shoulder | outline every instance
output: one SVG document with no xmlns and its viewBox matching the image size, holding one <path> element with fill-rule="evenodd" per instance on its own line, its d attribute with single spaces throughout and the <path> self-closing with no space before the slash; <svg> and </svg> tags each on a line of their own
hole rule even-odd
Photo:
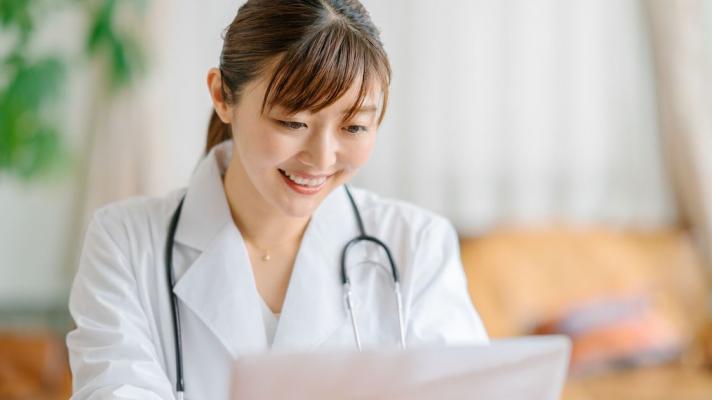
<svg viewBox="0 0 712 400">
<path fill-rule="evenodd" d="M 122 221 L 126 222 L 138 219 L 153 218 L 159 218 L 168 214 L 176 207 L 181 198 L 185 194 L 186 188 L 180 188 L 172 191 L 162 196 L 135 196 L 112 202 L 97 208 L 94 213 L 94 219 L 98 219 L 108 222 L 113 222 Z"/>
<path fill-rule="evenodd" d="M 95 210 L 89 224 L 88 231 L 97 230 L 104 231 L 115 243 L 118 248 L 134 254 L 137 248 L 144 244 L 153 242 L 157 237 L 161 237 L 175 208 L 185 192 L 185 187 L 170 192 L 163 196 L 136 196 L 109 203 Z"/>
<path fill-rule="evenodd" d="M 405 201 L 381 196 L 368 190 L 349 186 L 366 225 L 370 227 L 369 232 L 376 231 L 388 235 L 396 234 L 402 238 L 407 238 L 411 243 L 416 244 L 426 235 L 445 237 L 449 240 L 456 239 L 455 229 L 448 219 L 432 211 Z"/>
</svg>

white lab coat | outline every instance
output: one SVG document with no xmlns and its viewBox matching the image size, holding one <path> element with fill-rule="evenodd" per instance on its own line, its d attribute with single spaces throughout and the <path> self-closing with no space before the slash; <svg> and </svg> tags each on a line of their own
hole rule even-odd
<svg viewBox="0 0 712 400">
<path fill-rule="evenodd" d="M 178 190 L 162 198 L 135 198 L 98 209 L 87 231 L 79 268 L 73 284 L 69 305 L 77 328 L 66 337 L 74 383 L 74 399 L 173 399 L 176 378 L 174 338 L 164 256 L 168 222 L 182 195 L 186 195 L 174 245 L 175 293 L 178 298 L 182 322 L 186 399 L 227 399 L 229 391 L 231 362 L 242 355 L 269 350 L 257 291 L 245 244 L 231 217 L 221 178 L 231 155 L 232 141 L 217 146 L 200 162 L 187 189 Z M 383 240 L 391 249 L 401 275 L 407 343 L 411 346 L 429 343 L 465 344 L 487 342 L 486 332 L 468 297 L 455 231 L 446 219 L 403 202 L 383 199 L 365 190 L 352 189 L 368 233 Z M 345 243 L 359 233 L 357 223 L 343 187 L 331 192 L 312 216 L 299 249 L 271 349 L 275 351 L 310 351 L 330 349 L 356 349 L 351 326 L 344 304 L 340 276 L 340 253 Z M 359 327 L 364 347 L 395 346 L 398 342 L 397 316 L 391 288 L 392 283 L 382 252 L 367 243 L 354 248 L 349 261 Z"/>
</svg>

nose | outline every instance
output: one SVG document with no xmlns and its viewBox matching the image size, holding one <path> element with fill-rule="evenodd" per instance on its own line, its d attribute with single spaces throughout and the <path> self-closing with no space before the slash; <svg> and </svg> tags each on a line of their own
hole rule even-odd
<svg viewBox="0 0 712 400">
<path fill-rule="evenodd" d="M 331 131 L 324 128 L 324 130 L 317 132 L 310 137 L 305 150 L 300 161 L 314 169 L 321 172 L 331 171 L 331 167 L 336 163 L 337 159 L 338 143 Z"/>
</svg>

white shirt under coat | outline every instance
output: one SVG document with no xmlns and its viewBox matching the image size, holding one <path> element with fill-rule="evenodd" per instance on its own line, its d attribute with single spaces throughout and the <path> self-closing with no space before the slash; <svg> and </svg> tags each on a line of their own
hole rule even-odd
<svg viewBox="0 0 712 400">
<path fill-rule="evenodd" d="M 356 349 L 352 329 L 344 304 L 340 275 L 340 254 L 345 243 L 360 233 L 344 187 L 335 188 L 313 214 L 299 248 L 271 347 L 263 318 L 263 309 L 244 242 L 231 217 L 221 178 L 231 155 L 232 141 L 216 146 L 199 164 L 187 187 L 160 198 L 134 198 L 105 206 L 96 212 L 87 230 L 79 268 L 73 284 L 69 307 L 77 328 L 66 337 L 74 383 L 74 399 L 173 399 L 176 379 L 174 337 L 164 255 L 168 223 L 182 196 L 186 196 L 176 234 L 174 250 L 175 288 L 181 311 L 186 399 L 228 399 L 231 362 L 243 354 L 268 351 L 311 351 L 333 349 Z M 352 188 L 367 232 L 387 243 L 400 271 L 407 342 L 409 346 L 435 343 L 458 344 L 484 343 L 489 339 L 468 295 L 455 230 L 446 219 L 407 203 L 384 199 L 368 191 Z M 359 327 L 364 347 L 398 346 L 398 327 L 390 273 L 382 251 L 369 244 L 360 244 L 351 252 L 349 265 Z"/>
</svg>

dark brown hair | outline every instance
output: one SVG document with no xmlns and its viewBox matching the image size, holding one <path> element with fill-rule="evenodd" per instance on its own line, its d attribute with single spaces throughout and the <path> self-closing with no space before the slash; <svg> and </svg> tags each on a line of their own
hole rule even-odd
<svg viewBox="0 0 712 400">
<path fill-rule="evenodd" d="M 268 70 L 272 72 L 262 105 L 262 111 L 278 104 L 290 112 L 306 110 L 315 112 L 334 103 L 356 82 L 360 82 L 359 96 L 345 119 L 350 119 L 362 104 L 371 84 L 378 82 L 383 90 L 383 106 L 378 121 L 382 121 L 387 104 L 390 79 L 390 66 L 377 30 L 364 6 L 358 0 L 247 0 L 225 32 L 220 64 L 223 97 L 228 104 L 239 100 L 240 93 L 246 84 Z M 216 145 L 231 138 L 230 126 L 222 122 L 213 109 L 208 130 L 206 153 Z"/>
</svg>

